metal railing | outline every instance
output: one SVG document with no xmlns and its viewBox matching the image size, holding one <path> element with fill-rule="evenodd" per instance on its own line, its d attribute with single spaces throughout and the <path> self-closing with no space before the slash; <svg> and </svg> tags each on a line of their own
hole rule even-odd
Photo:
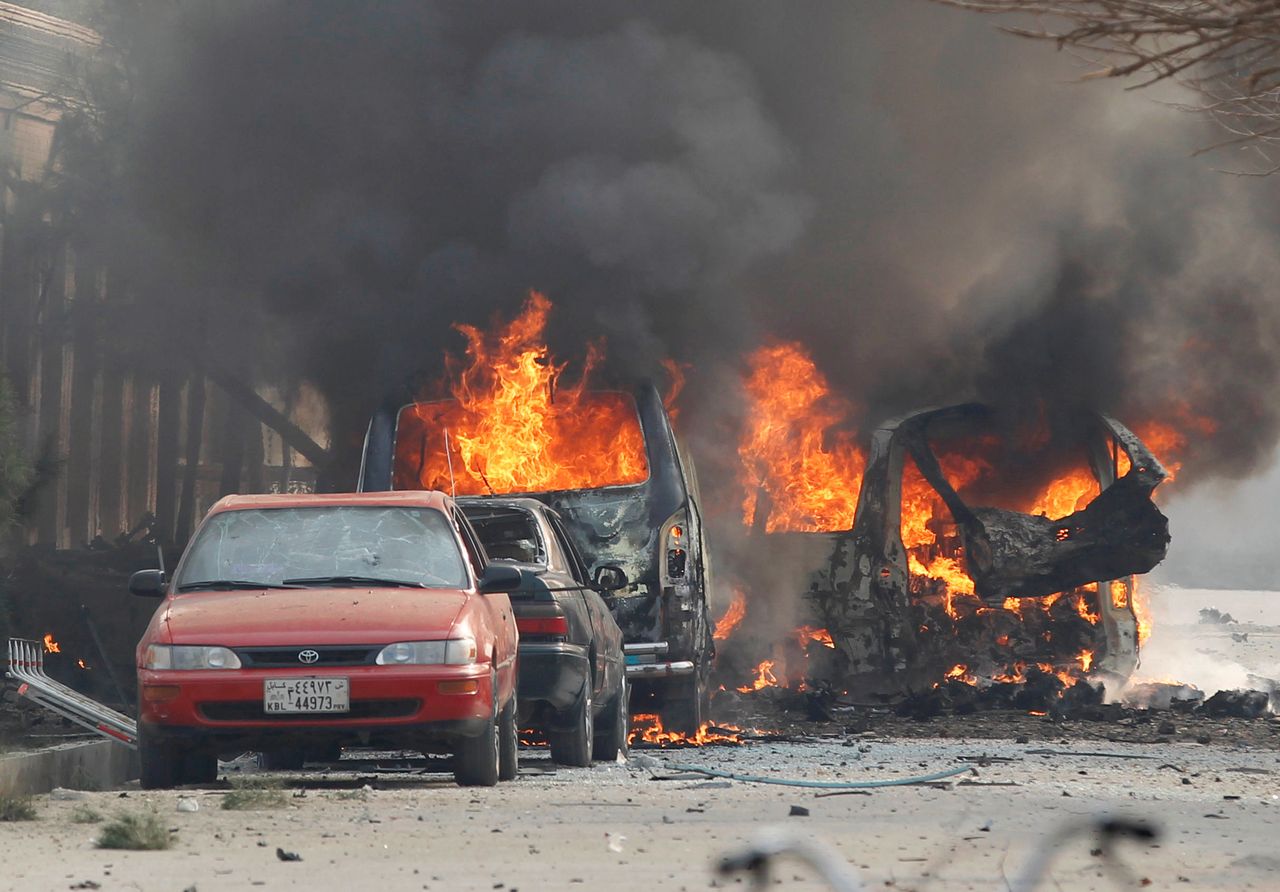
<svg viewBox="0 0 1280 892">
<path fill-rule="evenodd" d="M 78 692 L 48 676 L 44 667 L 45 648 L 43 642 L 11 637 L 8 642 L 8 660 L 6 676 L 16 681 L 18 694 L 89 730 L 132 748 L 137 747 L 137 726 L 134 720 Z"/>
</svg>

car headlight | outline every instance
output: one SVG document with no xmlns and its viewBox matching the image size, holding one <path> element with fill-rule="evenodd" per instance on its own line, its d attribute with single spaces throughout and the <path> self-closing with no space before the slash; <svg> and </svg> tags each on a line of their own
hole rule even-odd
<svg viewBox="0 0 1280 892">
<path fill-rule="evenodd" d="M 183 646 L 149 645 L 145 654 L 144 666 L 148 669 L 167 670 L 180 670 L 241 669 L 241 662 L 237 655 L 228 648 L 217 646 Z"/>
<path fill-rule="evenodd" d="M 389 645 L 378 654 L 375 662 L 379 665 L 436 665 L 447 664 L 451 665 L 470 664 L 476 662 L 477 648 L 474 638 L 460 638 L 443 641 L 402 642 Z"/>
</svg>

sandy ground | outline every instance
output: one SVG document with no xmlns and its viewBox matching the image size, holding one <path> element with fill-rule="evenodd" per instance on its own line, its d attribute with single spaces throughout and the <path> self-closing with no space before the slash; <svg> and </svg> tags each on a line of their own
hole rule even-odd
<svg viewBox="0 0 1280 892">
<path fill-rule="evenodd" d="M 112 792 L 39 796 L 39 821 L 0 825 L 0 887 L 21 890 L 83 888 L 158 890 L 283 889 L 469 890 L 698 889 L 737 884 L 712 870 L 720 857 L 766 830 L 780 828 L 827 841 L 850 861 L 869 888 L 996 890 L 1062 827 L 1104 813 L 1152 821 L 1164 831 L 1157 847 L 1124 844 L 1121 859 L 1156 889 L 1275 889 L 1280 869 L 1280 753 L 1193 744 L 1109 744 L 1104 756 L 1096 745 L 883 739 L 864 736 L 813 743 L 766 744 L 633 754 L 631 764 L 555 770 L 542 752 L 526 748 L 518 780 L 487 790 L 458 789 L 443 775 L 352 766 L 355 771 L 285 775 L 287 806 L 252 812 L 221 810 L 225 787 L 162 793 Z M 855 795 L 818 797 L 814 791 L 716 780 L 655 780 L 675 764 L 692 763 L 738 772 L 825 780 L 882 778 L 942 770 L 984 756 L 995 759 L 947 787 L 896 787 Z M 153 808 L 174 832 L 174 848 L 154 853 L 95 849 L 97 825 L 71 823 L 72 810 L 87 805 L 106 814 Z M 1065 844 L 1044 889 L 1116 889 L 1103 859 L 1089 853 L 1095 842 L 1077 839 Z M 774 875 L 783 888 L 827 889 L 808 866 L 788 860 Z M 199 802 L 198 812 L 180 812 L 176 803 L 185 796 Z M 301 855 L 301 862 L 279 861 L 276 847 Z M 793 804 L 809 809 L 809 816 L 788 816 Z"/>
</svg>

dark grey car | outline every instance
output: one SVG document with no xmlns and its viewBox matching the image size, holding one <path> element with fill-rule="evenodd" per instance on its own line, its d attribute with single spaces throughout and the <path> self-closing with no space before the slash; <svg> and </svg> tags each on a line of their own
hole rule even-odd
<svg viewBox="0 0 1280 892">
<path fill-rule="evenodd" d="M 629 696 L 622 633 L 606 601 L 590 580 L 586 567 L 556 512 L 533 498 L 471 497 L 457 499 L 492 562 L 509 563 L 521 571 L 522 583 L 509 594 L 519 633 L 518 710 L 520 726 L 546 733 L 554 762 L 584 767 L 594 760 L 614 760 L 626 747 L 629 725 Z M 614 579 L 624 582 L 619 569 Z"/>
</svg>

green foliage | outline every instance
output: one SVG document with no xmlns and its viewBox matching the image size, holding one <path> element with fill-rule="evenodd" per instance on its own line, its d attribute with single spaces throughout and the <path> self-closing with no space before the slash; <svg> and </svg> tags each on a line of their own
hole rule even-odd
<svg viewBox="0 0 1280 892">
<path fill-rule="evenodd" d="M 6 796 L 0 796 L 0 822 L 32 821 L 37 819 L 37 813 L 32 799 L 28 796 Z"/>
<path fill-rule="evenodd" d="M 104 825 L 96 843 L 98 848 L 107 849 L 148 850 L 161 850 L 169 848 L 172 844 L 172 837 L 165 826 L 154 812 L 123 813 L 108 823 Z"/>
<path fill-rule="evenodd" d="M 225 795 L 222 805 L 223 810 L 252 810 L 278 808 L 287 806 L 287 800 L 281 788 L 281 783 L 276 780 L 249 778 L 239 778 L 232 781 L 233 789 Z"/>
<path fill-rule="evenodd" d="M 89 806 L 81 804 L 76 806 L 72 811 L 70 815 L 70 819 L 72 823 L 81 824 L 98 823 L 102 821 L 103 817 L 101 813 L 95 809 Z"/>
</svg>

